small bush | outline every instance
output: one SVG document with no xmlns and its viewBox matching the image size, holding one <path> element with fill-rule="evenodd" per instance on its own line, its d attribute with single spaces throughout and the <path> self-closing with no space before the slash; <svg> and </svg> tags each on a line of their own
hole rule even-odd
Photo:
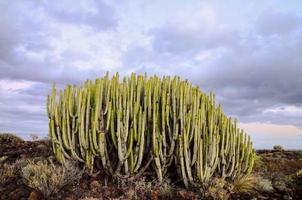
<svg viewBox="0 0 302 200">
<path fill-rule="evenodd" d="M 260 192 L 273 192 L 274 190 L 272 184 L 272 182 L 271 181 L 260 176 L 258 176 L 257 178 L 256 176 L 255 183 L 255 189 Z"/>
<path fill-rule="evenodd" d="M 6 183 L 9 178 L 14 177 L 16 172 L 15 171 L 13 166 L 11 165 L 3 165 L 5 166 L 1 167 L 0 172 L 0 184 L 2 184 Z"/>
<path fill-rule="evenodd" d="M 204 196 L 206 199 L 221 200 L 228 199 L 230 194 L 229 191 L 229 184 L 223 179 L 218 178 L 214 178 L 204 192 Z"/>
<path fill-rule="evenodd" d="M 162 198 L 160 199 L 166 199 L 166 198 L 170 199 L 170 197 L 173 191 L 175 186 L 173 185 L 169 179 L 163 179 L 165 180 L 161 183 L 160 183 L 156 180 L 146 180 L 146 176 L 136 180 L 132 180 L 130 181 L 117 179 L 117 183 L 118 187 L 124 190 L 126 189 L 126 190 L 123 195 L 123 198 L 120 199 L 128 199 L 137 200 L 142 199 L 142 197 L 150 195 L 151 192 L 154 191 L 156 192 L 152 194 L 156 194 Z"/>
<path fill-rule="evenodd" d="M 167 180 L 162 183 L 158 185 L 155 186 L 158 187 L 159 191 L 161 196 L 165 197 L 169 197 L 173 190 L 174 190 L 175 186 L 168 180 Z"/>
<path fill-rule="evenodd" d="M 150 191 L 152 189 L 153 185 L 151 181 L 148 181 L 144 178 L 142 178 L 133 182 L 135 190 L 138 191 L 136 190 Z"/>
<path fill-rule="evenodd" d="M 84 171 L 77 167 L 76 167 L 75 163 L 68 162 L 64 165 L 56 165 L 50 160 L 45 160 L 41 161 L 35 162 L 32 161 L 26 166 L 22 169 L 22 176 L 26 184 L 31 187 L 39 190 L 45 197 L 49 197 L 51 194 L 56 193 L 64 186 L 72 183 L 77 180 L 79 180 L 82 176 Z"/>
<path fill-rule="evenodd" d="M 276 145 L 272 147 L 274 148 L 273 149 L 276 151 L 284 151 L 284 149 L 282 145 Z"/>
<path fill-rule="evenodd" d="M 13 177 L 17 177 L 20 176 L 20 171 L 23 167 L 27 165 L 28 161 L 25 159 L 20 159 L 15 161 L 15 163 L 4 163 L 5 159 L 5 157 L 1 157 L 0 160 L 3 159 L 3 163 L 0 163 L 0 183 L 2 184 L 6 183 L 9 179 Z"/>
<path fill-rule="evenodd" d="M 0 143 L 9 143 L 22 142 L 23 140 L 23 139 L 19 137 L 14 134 L 10 133 L 0 133 Z"/>
</svg>

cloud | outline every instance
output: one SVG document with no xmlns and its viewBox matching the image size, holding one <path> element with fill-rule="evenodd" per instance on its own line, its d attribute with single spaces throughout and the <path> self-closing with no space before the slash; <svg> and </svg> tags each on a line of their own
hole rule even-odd
<svg viewBox="0 0 302 200">
<path fill-rule="evenodd" d="M 301 29 L 302 23 L 302 17 L 301 13 L 281 12 L 272 12 L 270 13 L 265 13 L 258 17 L 257 22 L 257 29 L 259 33 L 265 36 L 268 36 L 276 34 L 277 35 L 282 34 L 286 34 L 294 32 L 297 30 Z"/>
<path fill-rule="evenodd" d="M 56 20 L 56 22 L 88 26 L 94 29 L 98 30 L 102 30 L 110 28 L 115 28 L 117 25 L 117 17 L 114 9 L 103 1 L 90 0 L 86 1 L 83 0 L 75 2 L 71 0 L 60 1 L 56 0 L 56 1 L 47 2 L 43 2 L 41 6 L 49 9 L 45 9 L 48 14 Z"/>
<path fill-rule="evenodd" d="M 114 31 L 117 26 L 118 20 L 113 8 L 101 1 L 82 1 L 75 5 L 72 1 L 65 1 L 56 3 L 52 1 L 51 3 L 44 1 L 39 2 L 33 1 L 28 1 L 20 3 L 7 1 L 0 4 L 2 12 L 0 22 L 1 29 L 0 36 L 0 78 L 9 79 L 22 79 L 41 82 L 55 82 L 81 81 L 87 78 L 94 77 L 103 73 L 104 66 L 117 66 L 119 47 L 115 42 L 117 36 Z"/>
<path fill-rule="evenodd" d="M 262 112 L 268 109 L 273 109 L 277 107 L 287 107 L 293 105 L 300 109 L 302 105 L 302 81 L 300 77 L 302 73 L 302 60 L 301 56 L 302 48 L 302 25 L 299 21 L 298 13 L 280 13 L 270 12 L 259 15 L 252 26 L 248 28 L 236 28 L 228 26 L 215 17 L 215 13 L 196 10 L 197 14 L 193 13 L 174 16 L 162 25 L 150 31 L 152 38 L 152 50 L 137 46 L 129 52 L 130 58 L 134 57 L 135 63 L 141 66 L 141 70 L 148 70 L 152 72 L 172 75 L 176 74 L 188 79 L 195 84 L 200 86 L 203 90 L 216 92 L 219 102 L 223 104 L 226 113 L 238 118 L 244 122 L 255 122 L 260 121 L 270 123 L 291 124 L 302 128 L 302 114 L 295 109 L 289 116 L 289 110 L 285 109 L 277 113 Z M 132 56 L 144 54 L 144 56 Z M 127 60 L 128 64 L 132 62 Z"/>
<path fill-rule="evenodd" d="M 163 25 L 161 27 L 155 28 L 151 31 L 154 40 L 153 45 L 154 50 L 158 51 L 161 53 L 179 54 L 180 53 L 193 53 L 206 49 L 210 49 L 228 46 L 236 43 L 236 37 L 237 33 L 229 29 L 222 24 L 217 23 L 215 14 L 212 10 L 206 9 L 202 9 L 204 10 L 199 10 L 194 13 L 181 13 L 176 17 L 169 20 Z"/>
<path fill-rule="evenodd" d="M 0 130 L 11 130 L 21 134 L 36 132 L 47 134 L 47 118 L 45 110 L 45 99 L 53 82 L 57 82 L 61 88 L 67 83 L 81 84 L 85 79 L 93 79 L 109 70 L 111 74 L 118 72 L 122 75 L 127 75 L 132 72 L 162 75 L 178 75 L 198 86 L 205 92 L 214 91 L 217 95 L 218 102 L 223 104 L 224 111 L 244 123 L 261 123 L 282 125 L 287 124 L 302 128 L 302 91 L 301 87 L 302 61 L 302 26 L 301 13 L 294 4 L 285 4 L 282 0 L 274 5 L 257 0 L 245 7 L 236 0 L 226 4 L 218 1 L 190 2 L 176 1 L 148 3 L 134 1 L 130 3 L 113 1 L 79 1 L 76 5 L 72 0 L 62 1 L 23 1 L 19 3 L 12 1 L 1 1 L 0 6 L 1 13 L 0 24 Z"/>
<path fill-rule="evenodd" d="M 253 117 L 255 122 L 259 120 L 278 123 L 299 125 L 301 127 L 301 114 L 291 118 L 281 117 L 280 113 L 271 115 L 260 112 L 264 109 L 277 106 L 282 106 L 295 105 L 301 107 L 302 103 L 301 95 L 302 91 L 300 86 L 302 82 L 300 78 L 302 71 L 301 65 L 302 61 L 300 54 L 302 41 L 302 30 L 298 29 L 287 34 L 283 34 L 277 37 L 265 36 L 258 37 L 257 31 L 250 36 L 241 37 L 241 44 L 235 48 L 226 50 L 222 56 L 210 65 L 202 77 L 208 89 L 216 91 L 229 113 L 237 116 L 243 120 L 249 120 Z M 235 105 L 232 101 L 236 103 L 239 107 L 234 109 Z M 220 65 L 219 69 L 214 67 Z M 284 109 L 284 113 L 289 112 Z"/>
<path fill-rule="evenodd" d="M 0 95 L 0 132 L 10 131 L 16 133 L 21 136 L 25 137 L 32 133 L 40 135 L 47 135 L 47 119 L 45 113 L 45 102 L 46 94 L 50 88 L 44 84 L 39 84 L 27 81 L 22 81 L 0 80 Z"/>
<path fill-rule="evenodd" d="M 1 13 L 0 24 L 1 28 L 0 35 L 0 132 L 7 131 L 11 131 L 26 137 L 31 133 L 35 133 L 41 135 L 47 135 L 47 119 L 45 107 L 46 95 L 49 93 L 52 82 L 56 82 L 61 87 L 67 83 L 75 83 L 79 84 L 86 79 L 95 77 L 104 74 L 106 70 L 106 66 L 115 67 L 119 64 L 118 61 L 119 47 L 116 40 L 117 34 L 115 31 L 118 25 L 118 19 L 113 7 L 102 1 L 80 1 L 75 4 L 73 1 L 59 1 L 55 2 L 39 1 L 24 1 L 20 2 L 12 1 L 1 1 L 0 6 Z"/>
</svg>

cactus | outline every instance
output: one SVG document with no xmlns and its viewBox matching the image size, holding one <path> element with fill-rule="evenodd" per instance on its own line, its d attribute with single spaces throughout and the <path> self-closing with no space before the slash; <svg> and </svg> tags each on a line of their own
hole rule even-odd
<svg viewBox="0 0 302 200">
<path fill-rule="evenodd" d="M 214 94 L 206 95 L 197 87 L 192 86 L 188 81 L 183 81 L 178 77 L 165 76 L 161 78 L 155 76 L 148 78 L 146 74 L 137 76 L 133 74 L 120 82 L 119 73 L 110 79 L 108 72 L 104 77 L 96 79 L 94 83 L 87 80 L 82 87 L 68 85 L 58 96 L 55 84 L 47 100 L 47 111 L 49 119 L 49 134 L 52 140 L 54 153 L 58 160 L 64 163 L 66 159 L 77 160 L 85 164 L 90 171 L 101 170 L 110 176 L 125 179 L 134 179 L 140 177 L 146 169 L 153 169 L 160 183 L 166 177 L 170 166 L 176 166 L 185 186 L 206 186 L 213 176 L 230 179 L 234 179 L 238 177 L 251 172 L 255 155 L 250 137 L 237 127 L 237 122 L 223 114 L 221 106 L 216 106 Z"/>
</svg>

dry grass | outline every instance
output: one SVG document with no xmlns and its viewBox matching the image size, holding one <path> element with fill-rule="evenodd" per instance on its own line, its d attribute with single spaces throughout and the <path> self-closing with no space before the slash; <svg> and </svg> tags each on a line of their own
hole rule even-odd
<svg viewBox="0 0 302 200">
<path fill-rule="evenodd" d="M 64 166 L 57 164 L 53 164 L 52 160 L 45 160 L 41 161 L 36 161 L 38 162 L 30 161 L 22 170 L 22 176 L 26 184 L 31 187 L 39 190 L 45 197 L 49 197 L 52 194 L 56 193 L 64 186 L 72 183 L 78 180 L 82 177 L 84 171 L 77 167 L 76 167 L 75 163 L 68 162 Z"/>
<path fill-rule="evenodd" d="M 256 177 L 252 175 L 246 175 L 244 176 L 235 180 L 234 181 L 231 188 L 231 192 L 234 193 L 254 193 L 255 191 Z"/>
</svg>

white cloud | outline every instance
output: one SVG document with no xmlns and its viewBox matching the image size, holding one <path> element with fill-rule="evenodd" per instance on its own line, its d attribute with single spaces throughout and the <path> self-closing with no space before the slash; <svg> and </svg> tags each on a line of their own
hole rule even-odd
<svg viewBox="0 0 302 200">
<path fill-rule="evenodd" d="M 154 39 L 153 45 L 155 50 L 163 53 L 167 52 L 172 54 L 189 53 L 195 53 L 203 50 L 216 48 L 228 46 L 236 43 L 236 37 L 238 37 L 236 32 L 228 28 L 225 24 L 219 23 L 216 19 L 215 12 L 209 9 L 204 9 L 198 10 L 192 13 L 182 13 L 168 20 L 165 24 L 158 28 L 155 28 L 152 32 Z"/>
<path fill-rule="evenodd" d="M 302 106 L 286 105 L 285 106 L 281 106 L 270 108 L 264 109 L 263 112 L 265 114 L 273 114 L 283 116 L 301 117 L 302 119 Z"/>
<path fill-rule="evenodd" d="M 63 30 L 61 33 L 61 37 L 56 38 L 52 41 L 52 45 L 55 53 L 60 61 L 68 64 L 76 69 L 85 70 L 89 70 L 93 69 L 96 70 L 100 69 L 107 70 L 111 70 L 121 66 L 121 42 L 119 38 L 119 34 L 113 31 L 96 32 L 92 29 L 88 28 L 80 28 L 73 25 L 61 25 L 57 28 Z"/>
</svg>

